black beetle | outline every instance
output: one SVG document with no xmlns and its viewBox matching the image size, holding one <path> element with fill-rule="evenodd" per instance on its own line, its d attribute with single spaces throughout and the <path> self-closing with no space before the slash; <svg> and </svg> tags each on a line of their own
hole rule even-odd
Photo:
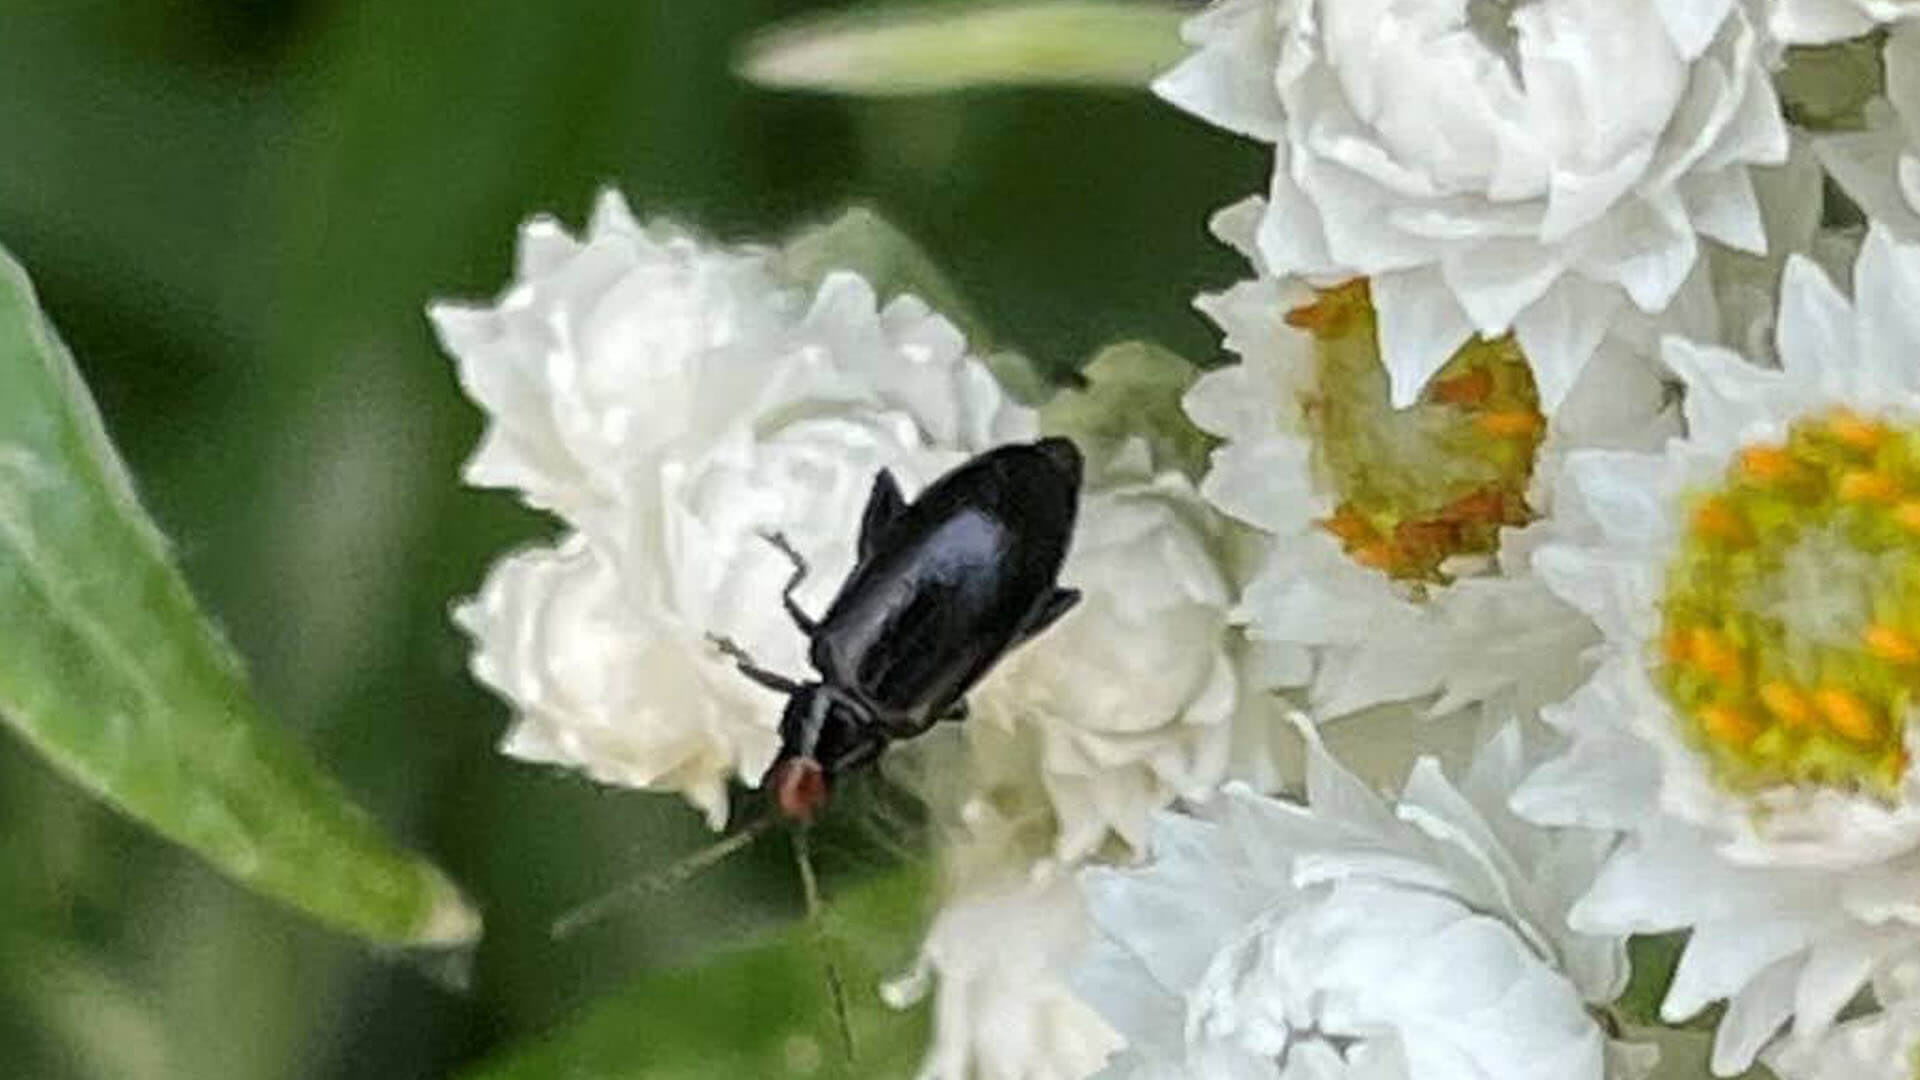
<svg viewBox="0 0 1920 1080">
<path fill-rule="evenodd" d="M 809 658 L 821 680 L 803 684 L 761 668 L 731 641 L 712 639 L 753 681 L 790 696 L 780 724 L 781 749 L 762 779 L 781 817 L 805 825 L 822 812 L 836 778 L 873 763 L 891 742 L 921 735 L 939 721 L 965 719 L 964 696 L 1008 650 L 1046 629 L 1075 605 L 1081 594 L 1056 585 L 1075 521 L 1083 461 L 1072 441 L 1047 437 L 1034 443 L 1001 446 L 966 461 L 933 482 L 911 503 L 906 503 L 890 472 L 878 473 L 861 522 L 856 563 L 823 617 L 814 621 L 792 596 L 809 571 L 804 559 L 778 534 L 767 536 L 795 565 L 782 596 L 786 610 L 810 642 Z"/>
</svg>

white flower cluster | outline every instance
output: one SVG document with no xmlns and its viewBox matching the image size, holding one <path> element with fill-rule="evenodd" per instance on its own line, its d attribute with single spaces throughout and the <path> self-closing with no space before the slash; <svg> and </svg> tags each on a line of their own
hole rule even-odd
<svg viewBox="0 0 1920 1080">
<path fill-rule="evenodd" d="M 1079 976 L 1086 994 L 1124 1033 L 1128 1047 L 1113 1070 L 1123 1076 L 1322 1077 L 1599 1077 L 1645 1061 L 1645 1048 L 1609 1045 L 1608 1034 L 1585 1006 L 1611 1001 L 1623 988 L 1627 967 L 1620 939 L 1574 933 L 1564 917 L 1572 900 L 1588 887 L 1608 848 L 1604 836 L 1539 830 L 1515 819 L 1505 803 L 1528 763 L 1519 728 L 1509 725 L 1491 740 L 1457 787 L 1430 758 L 1416 764 L 1398 801 L 1389 804 L 1312 742 L 1304 803 L 1273 799 L 1234 785 L 1196 817 L 1167 814 L 1159 822 L 1151 868 L 1087 872 L 1086 887 L 1102 939 Z"/>
<path fill-rule="evenodd" d="M 1098 439 L 1060 584 L 1083 594 L 1074 611 L 1006 656 L 969 695 L 970 717 L 911 751 L 955 754 L 917 781 L 942 823 L 943 905 L 894 1001 L 934 994 L 935 1037 L 923 1073 L 941 1080 L 1108 1077 L 1310 1080 L 1634 1080 L 1693 1039 L 1705 1065 L 1669 1059 L 1661 1077 L 1771 1069 L 1782 1080 L 1920 1076 L 1920 106 L 1920 5 L 1901 0 L 1219 0 L 1187 23 L 1192 55 L 1155 85 L 1173 103 L 1271 150 L 1268 189 L 1217 214 L 1213 231 L 1248 262 L 1247 279 L 1196 301 L 1221 332 L 1224 361 L 1188 386 L 1179 407 L 1212 454 L 1191 476 L 1159 459 L 1148 436 Z M 473 672 L 513 707 L 505 751 L 614 783 L 680 793 L 723 824 L 730 783 L 756 784 L 779 745 L 780 698 L 744 679 L 711 639 L 730 638 L 774 672 L 809 679 L 805 639 L 779 604 L 791 564 L 765 537 L 781 533 L 814 568 L 797 599 L 819 612 L 854 565 L 861 510 L 883 468 L 911 495 L 963 459 L 1051 431 L 1052 415 L 1015 403 L 951 324 L 910 295 L 886 301 L 849 272 L 800 284 L 777 249 L 723 247 L 633 216 L 609 195 L 582 240 L 541 219 L 525 227 L 516 282 L 492 306 L 436 308 L 433 319 L 489 429 L 467 472 L 560 518 L 561 539 L 508 557 L 455 617 L 474 639 Z M 1884 50 L 1885 93 L 1836 130 L 1797 131 L 1774 76 L 1835 43 Z M 1680 953 L 1670 979 L 1629 965 L 1629 939 L 1657 934 Z"/>
<path fill-rule="evenodd" d="M 479 595 L 455 614 L 475 640 L 474 671 L 516 708 L 503 748 L 517 757 L 578 767 L 603 782 L 682 793 L 719 825 L 725 821 L 729 779 L 757 782 L 778 746 L 779 699 L 740 677 L 709 636 L 728 637 L 775 671 L 804 671 L 804 641 L 777 599 L 791 567 L 764 536 L 784 535 L 817 570 L 799 598 L 817 609 L 852 565 L 855 528 L 878 469 L 915 488 L 972 453 L 1034 433 L 1033 413 L 1012 403 L 951 325 L 911 297 L 880 305 L 868 284 L 853 275 L 831 275 L 810 295 L 778 280 L 770 251 L 714 248 L 667 224 L 641 225 L 615 194 L 603 197 L 584 240 L 571 239 L 551 220 L 537 219 L 523 229 L 517 280 L 493 306 L 436 306 L 433 319 L 469 393 L 488 412 L 489 428 L 466 473 L 472 483 L 513 488 L 570 527 L 560 542 L 503 560 Z"/>
</svg>

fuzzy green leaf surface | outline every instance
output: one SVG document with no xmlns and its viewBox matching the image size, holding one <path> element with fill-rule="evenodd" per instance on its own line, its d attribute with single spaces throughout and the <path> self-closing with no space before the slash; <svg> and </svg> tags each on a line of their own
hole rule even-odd
<svg viewBox="0 0 1920 1080">
<path fill-rule="evenodd" d="M 825 901 L 824 934 L 843 981 L 854 1044 L 854 1059 L 847 1059 L 825 974 L 821 935 L 808 925 L 798 924 L 761 943 L 725 953 L 699 966 L 658 971 L 593 1004 L 584 1015 L 528 1047 L 470 1075 L 467 1080 L 691 1080 L 706 1077 L 892 1078 L 914 1076 L 926 1047 L 927 1009 L 894 1010 L 879 997 L 880 981 L 900 974 L 910 964 L 924 921 L 929 876 L 924 866 L 910 865 Z"/>
<path fill-rule="evenodd" d="M 455 945 L 478 937 L 479 918 L 440 871 L 395 845 L 334 783 L 296 740 L 265 717 L 251 694 L 239 658 L 196 605 L 158 530 L 145 514 L 72 359 L 41 312 L 26 272 L 0 252 L 0 718 L 76 783 L 252 887 L 343 930 L 391 945 Z"/>
<path fill-rule="evenodd" d="M 765 86 L 871 96 L 900 96 L 999 86 L 1037 86 L 1143 88 L 1186 55 L 1178 28 L 1190 12 L 1172 4 L 1119 0 L 1047 0 L 1037 3 L 997 5 L 979 9 L 940 8 L 898 9 L 807 19 L 765 32 L 748 44 L 740 68 L 746 78 Z"/>
</svg>

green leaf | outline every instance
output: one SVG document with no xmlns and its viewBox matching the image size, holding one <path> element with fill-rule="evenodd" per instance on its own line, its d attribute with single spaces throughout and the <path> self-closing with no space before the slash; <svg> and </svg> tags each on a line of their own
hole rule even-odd
<svg viewBox="0 0 1920 1080">
<path fill-rule="evenodd" d="M 1627 987 L 1613 1007 L 1629 1024 L 1644 1027 L 1663 1026 L 1659 1010 L 1675 973 L 1687 940 L 1685 933 L 1653 936 L 1635 936 L 1629 940 L 1630 979 Z"/>
<path fill-rule="evenodd" d="M 808 926 L 796 926 L 760 945 L 726 954 L 701 966 L 655 972 L 593 1006 L 586 1015 L 523 1050 L 472 1075 L 468 1080 L 677 1080 L 719 1076 L 904 1077 L 914 1074 L 926 1045 L 926 1008 L 897 1012 L 879 998 L 879 981 L 899 974 L 910 961 L 923 924 L 928 880 L 924 867 L 908 867 L 826 901 L 825 930 L 844 984 L 855 1047 L 855 1060 L 847 1061 L 831 1003 L 819 937 Z"/>
<path fill-rule="evenodd" d="M 1178 30 L 1188 11 L 1172 4 L 1117 0 L 1050 0 L 957 11 L 951 8 L 899 9 L 796 21 L 756 36 L 747 46 L 739 67 L 744 77 L 765 86 L 871 96 L 913 95 L 989 86 L 1041 86 L 1143 88 L 1187 54 Z"/>
<path fill-rule="evenodd" d="M 0 988 L 0 997 L 11 1010 L 26 1014 L 37 1037 L 53 1045 L 49 1052 L 70 1066 L 71 1075 L 116 1080 L 159 1080 L 182 1075 L 169 1032 L 154 1009 L 107 965 L 49 938 L 17 934 L 0 941 L 0 960 L 14 978 Z M 19 1046 L 8 1045 L 9 1062 L 18 1066 Z M 39 1075 L 31 1067 L 19 1075 Z M 65 1068 L 54 1075 L 70 1075 Z"/>
<path fill-rule="evenodd" d="M 71 358 L 40 311 L 26 273 L 0 252 L 0 714 L 10 726 L 83 787 L 249 885 L 347 931 L 397 946 L 471 943 L 480 920 L 448 880 L 430 865 L 398 848 L 335 786 L 291 735 L 268 722 L 251 696 L 239 658 L 197 608 L 156 527 L 145 515 Z"/>
<path fill-rule="evenodd" d="M 1083 446 L 1110 451 L 1129 438 L 1145 438 L 1156 468 L 1176 468 L 1197 479 L 1204 472 L 1214 440 L 1192 424 L 1182 407 L 1182 397 L 1198 376 L 1198 369 L 1178 355 L 1154 345 L 1136 342 L 1113 345 L 1101 351 L 1081 372 L 1086 382 L 1084 388 L 1063 390 L 1040 410 L 1043 431 L 1072 437 Z"/>
</svg>

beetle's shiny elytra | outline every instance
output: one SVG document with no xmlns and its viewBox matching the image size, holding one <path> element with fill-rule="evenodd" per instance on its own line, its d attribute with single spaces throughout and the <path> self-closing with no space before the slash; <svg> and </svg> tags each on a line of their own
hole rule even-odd
<svg viewBox="0 0 1920 1080">
<path fill-rule="evenodd" d="M 836 778 L 874 762 L 890 742 L 920 735 L 939 721 L 965 718 L 964 696 L 1007 651 L 1050 626 L 1078 602 L 1079 592 L 1056 585 L 1075 521 L 1083 463 L 1077 448 L 1065 438 L 995 448 L 966 461 L 934 482 L 909 504 L 888 471 L 879 472 L 863 515 L 856 564 L 823 617 L 816 621 L 799 608 L 792 594 L 808 573 L 804 560 L 778 535 L 768 537 L 795 565 L 782 597 L 788 613 L 810 641 L 810 660 L 821 678 L 804 684 L 765 670 L 725 639 L 714 639 L 749 678 L 789 696 L 780 727 L 781 749 L 762 781 L 782 818 L 805 824 L 823 811 Z"/>
</svg>

